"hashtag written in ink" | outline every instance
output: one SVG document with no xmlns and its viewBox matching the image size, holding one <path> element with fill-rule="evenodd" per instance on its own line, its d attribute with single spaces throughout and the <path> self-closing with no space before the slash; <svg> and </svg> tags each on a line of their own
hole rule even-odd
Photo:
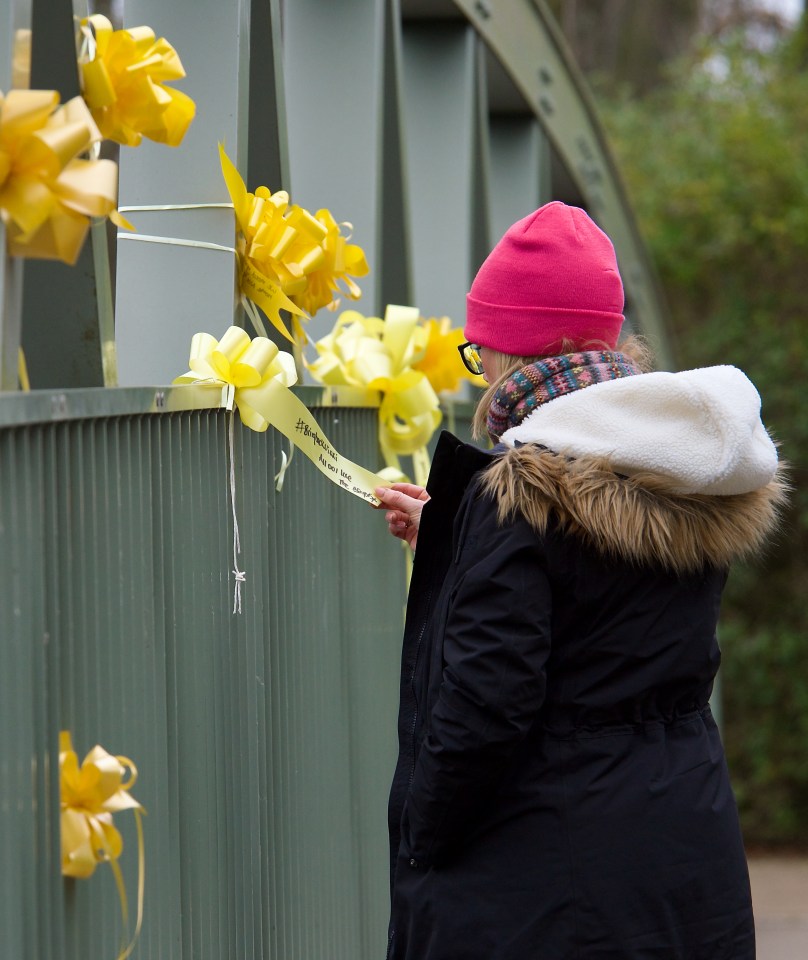
<svg viewBox="0 0 808 960">
<path fill-rule="evenodd" d="M 305 431 L 306 425 L 305 421 L 301 417 L 296 424 L 296 429 L 299 434 Z"/>
</svg>

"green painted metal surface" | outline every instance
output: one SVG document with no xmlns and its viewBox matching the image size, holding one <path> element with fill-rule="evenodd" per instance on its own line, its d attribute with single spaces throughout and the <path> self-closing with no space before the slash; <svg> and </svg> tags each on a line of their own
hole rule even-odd
<svg viewBox="0 0 808 960">
<path fill-rule="evenodd" d="M 6 867 L 1 881 L 0 956 L 11 959 L 106 960 L 117 955 L 121 916 L 111 872 L 102 864 L 90 880 L 63 880 L 59 872 L 57 766 L 59 729 L 71 729 L 80 758 L 96 743 L 137 763 L 140 776 L 131 793 L 147 807 L 145 918 L 135 958 L 175 960 L 237 958 L 356 960 L 384 955 L 387 902 L 386 794 L 394 756 L 397 673 L 404 592 L 404 558 L 379 515 L 327 482 L 301 454 L 295 456 L 281 494 L 273 490 L 282 439 L 274 432 L 258 435 L 235 423 L 237 507 L 246 577 L 242 616 L 232 615 L 232 518 L 227 491 L 227 413 L 214 409 L 158 414 L 137 413 L 10 426 L 0 430 L 0 704 L 4 744 L 0 764 L 0 835 Z M 377 467 L 376 410 L 321 407 L 314 413 L 341 453 Z M 126 844 L 121 861 L 132 910 L 137 886 L 136 834 L 131 813 L 115 815 Z M 34 415 L 40 397 L 0 399 L 29 404 Z"/>
</svg>

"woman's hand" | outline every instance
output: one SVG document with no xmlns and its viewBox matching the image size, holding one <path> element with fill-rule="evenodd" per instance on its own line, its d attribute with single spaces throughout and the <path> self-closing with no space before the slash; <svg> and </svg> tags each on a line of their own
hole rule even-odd
<svg viewBox="0 0 808 960">
<path fill-rule="evenodd" d="M 415 551 L 421 514 L 424 504 L 429 501 L 430 497 L 424 488 L 410 483 L 395 483 L 390 487 L 376 488 L 375 494 L 382 501 L 381 507 L 387 508 L 386 519 L 389 531 L 392 535 L 407 542 L 411 548 Z"/>
</svg>

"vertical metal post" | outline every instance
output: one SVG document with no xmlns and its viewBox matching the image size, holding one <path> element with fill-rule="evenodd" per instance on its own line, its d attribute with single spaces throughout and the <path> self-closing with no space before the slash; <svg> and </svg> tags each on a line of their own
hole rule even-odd
<svg viewBox="0 0 808 960">
<path fill-rule="evenodd" d="M 269 186 L 271 190 L 288 188 L 290 176 L 286 113 L 285 84 L 283 72 L 280 20 L 280 0 L 251 0 L 249 75 L 249 138 L 247 148 L 247 188 L 252 190 L 259 185 Z"/>
<path fill-rule="evenodd" d="M 492 168 L 490 209 L 494 240 L 498 239 L 512 223 L 527 215 L 550 198 L 548 188 L 542 189 L 542 176 L 550 165 L 544 160 L 546 138 L 543 134 L 536 119 L 531 116 L 496 115 L 490 118 Z"/>
<path fill-rule="evenodd" d="M 96 292 L 96 266 L 104 268 L 94 260 L 92 243 L 88 237 L 74 267 L 55 261 L 30 260 L 26 265 L 23 299 L 23 340 L 32 386 L 40 388 L 101 386 L 104 382 L 99 326 L 99 304 Z M 59 91 L 62 103 L 79 94 L 73 2 L 69 0 L 33 0 L 32 65 L 31 86 L 36 89 L 53 89 Z M 108 266 L 104 283 L 109 283 Z"/>
<path fill-rule="evenodd" d="M 338 221 L 349 220 L 353 225 L 353 240 L 364 248 L 372 272 L 360 282 L 363 294 L 356 308 L 369 315 L 380 311 L 377 272 L 380 244 L 380 187 L 382 124 L 382 43 L 385 0 L 343 0 L 339 3 L 324 3 L 320 0 L 291 0 L 284 5 L 284 57 L 286 81 L 288 133 L 292 175 L 291 192 L 293 201 L 313 211 L 327 206 Z M 307 325 L 313 339 L 324 334 L 333 325 L 333 317 L 325 314 Z"/>
<path fill-rule="evenodd" d="M 23 274 L 22 262 L 9 257 L 6 252 L 6 229 L 0 219 L 0 391 L 12 391 L 18 388 L 18 357 L 21 340 L 21 321 Z M 7 0 L 0 8 L 0 91 L 7 92 L 13 85 L 28 86 L 28 77 L 15 75 L 14 63 L 15 55 L 15 42 L 19 42 L 23 31 L 30 31 L 31 9 L 30 0 Z"/>
<path fill-rule="evenodd" d="M 407 185 L 407 142 L 403 122 L 402 34 L 400 0 L 388 0 L 385 6 L 383 52 L 383 86 L 380 199 L 379 222 L 379 260 L 377 272 L 377 297 L 382 309 L 387 303 L 411 304 L 414 296 L 412 274 L 412 236 L 409 197 Z"/>
<path fill-rule="evenodd" d="M 21 338 L 21 317 L 23 273 L 21 261 L 10 258 L 6 253 L 6 227 L 0 222 L 0 245 L 3 251 L 0 263 L 0 338 L 0 391 L 10 391 L 18 389 L 18 361 Z"/>
<path fill-rule="evenodd" d="M 473 93 L 472 176 L 468 201 L 471 213 L 471 234 L 469 272 L 472 278 L 490 251 L 492 242 L 489 211 L 489 187 L 491 175 L 487 79 L 485 61 L 485 47 L 481 39 L 475 36 L 474 73 L 472 89 Z"/>
<path fill-rule="evenodd" d="M 470 26 L 448 22 L 430 21 L 422 24 L 405 22 L 403 33 L 404 118 L 408 160 L 407 175 L 414 238 L 413 261 L 415 302 L 426 315 L 448 315 L 460 326 L 465 318 L 465 294 L 471 281 L 471 270 L 473 237 L 481 233 L 472 208 L 475 186 L 481 183 L 479 162 L 478 81 L 476 35 Z"/>
<path fill-rule="evenodd" d="M 188 76 L 176 85 L 196 101 L 198 112 L 182 144 L 175 149 L 145 140 L 138 148 L 121 148 L 119 205 L 144 205 L 226 203 L 229 199 L 219 165 L 218 142 L 224 143 L 231 159 L 245 175 L 247 168 L 248 90 L 250 70 L 250 0 L 198 0 L 191 11 L 189 3 L 167 4 L 161 0 L 126 0 L 127 25 L 148 24 L 176 48 Z M 127 240 L 118 232 L 116 296 L 116 334 L 120 384 L 167 383 L 185 368 L 191 336 L 201 328 L 219 336 L 234 319 L 236 258 L 227 252 Z M 235 226 L 231 209 L 195 209 L 127 213 L 140 234 L 234 246 Z"/>
</svg>

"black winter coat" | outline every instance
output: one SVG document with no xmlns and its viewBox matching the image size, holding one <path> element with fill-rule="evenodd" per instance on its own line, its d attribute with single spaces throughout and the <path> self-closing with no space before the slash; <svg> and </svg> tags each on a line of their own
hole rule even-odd
<svg viewBox="0 0 808 960">
<path fill-rule="evenodd" d="M 708 703 L 720 658 L 715 631 L 727 564 L 715 561 L 675 573 L 677 544 L 668 563 L 641 562 L 623 542 L 638 527 L 631 502 L 609 497 L 613 528 L 604 537 L 575 523 L 555 489 L 570 463 L 541 448 L 522 448 L 503 457 L 466 445 L 444 432 L 436 451 L 419 532 L 403 645 L 399 734 L 400 753 L 389 800 L 392 909 L 388 955 L 393 960 L 754 960 L 755 946 L 747 867 L 720 737 Z M 519 461 L 541 471 L 543 489 L 515 494 L 551 502 L 542 526 L 522 503 L 499 523 L 496 506 L 514 492 L 502 465 Z M 585 478 L 589 486 L 622 484 L 627 478 L 599 473 L 596 464 Z"/>
</svg>

